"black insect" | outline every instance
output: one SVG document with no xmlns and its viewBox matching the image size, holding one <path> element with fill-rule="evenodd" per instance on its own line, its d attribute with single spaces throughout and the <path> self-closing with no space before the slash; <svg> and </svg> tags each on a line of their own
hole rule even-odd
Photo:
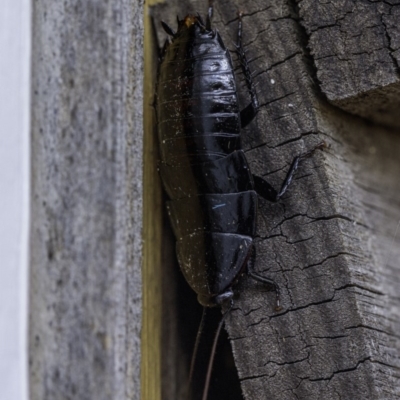
<svg viewBox="0 0 400 400">
<path fill-rule="evenodd" d="M 279 192 L 261 177 L 252 175 L 240 142 L 240 130 L 251 122 L 257 113 L 259 106 L 252 78 L 242 43 L 242 23 L 240 13 L 236 48 L 251 98 L 251 103 L 240 112 L 238 97 L 231 57 L 217 30 L 211 29 L 212 5 L 210 0 L 206 22 L 199 16 L 188 15 L 182 20 L 178 19 L 178 28 L 177 32 L 163 22 L 163 28 L 172 39 L 167 40 L 161 53 L 156 94 L 156 105 L 161 158 L 159 170 L 166 191 L 170 199 L 167 204 L 168 213 L 177 241 L 176 249 L 180 267 L 187 281 L 198 296 L 198 300 L 204 307 L 223 306 L 226 316 L 233 303 L 233 289 L 242 273 L 247 272 L 248 276 L 267 285 L 276 292 L 276 308 L 280 307 L 279 288 L 273 280 L 259 275 L 252 270 L 256 255 L 253 241 L 256 231 L 256 217 L 259 195 L 268 200 L 275 202 L 286 192 L 301 159 L 310 156 L 321 144 L 304 154 L 295 157 Z M 203 397 L 206 399 L 214 350 L 213 349 Z M 222 325 L 222 318 L 214 344 L 214 348 Z"/>
</svg>

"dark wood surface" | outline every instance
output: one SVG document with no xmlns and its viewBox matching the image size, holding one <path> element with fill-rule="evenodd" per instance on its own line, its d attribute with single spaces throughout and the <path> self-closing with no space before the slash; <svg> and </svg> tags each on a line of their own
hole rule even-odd
<svg viewBox="0 0 400 400">
<path fill-rule="evenodd" d="M 397 114 L 400 104 L 400 34 L 399 30 L 400 12 L 400 1 L 357 1 L 351 0 L 332 2 L 317 2 L 306 0 L 298 2 L 298 12 L 301 24 L 305 29 L 307 42 L 321 90 L 331 103 L 349 112 L 385 125 L 400 127 L 400 120 Z"/>
<path fill-rule="evenodd" d="M 332 11 L 325 6 L 306 1 L 230 1 L 216 0 L 213 24 L 220 32 L 227 46 L 233 51 L 237 24 L 237 9 L 243 11 L 244 41 L 257 86 L 261 109 L 256 119 L 242 132 L 243 144 L 253 172 L 266 178 L 278 188 L 293 157 L 323 140 L 331 146 L 303 162 L 288 192 L 278 204 L 272 204 L 260 199 L 258 225 L 256 270 L 277 281 L 282 291 L 283 311 L 274 312 L 274 294 L 245 277 L 238 283 L 234 309 L 226 324 L 242 389 L 242 395 L 246 400 L 337 399 L 396 399 L 400 397 L 400 323 L 399 268 L 400 244 L 400 141 L 398 112 L 390 97 L 397 101 L 398 68 L 395 43 L 400 28 L 389 21 L 397 11 L 396 6 L 381 2 L 342 2 Z M 206 12 L 206 1 L 193 4 L 170 2 L 153 10 L 155 19 L 163 19 L 175 28 L 177 11 L 181 18 L 190 11 Z M 180 326 L 174 325 L 164 337 L 176 351 L 190 351 L 190 346 L 179 341 L 179 336 L 193 334 L 183 321 Z M 178 291 L 178 300 L 168 302 L 170 309 L 186 310 L 193 296 Z M 164 390 L 165 399 L 181 398 L 178 389 L 184 383 L 167 380 Z M 238 66 L 237 79 L 242 107 L 250 101 Z M 209 398 L 233 399 L 217 381 Z M 376 27 L 367 28 L 365 20 L 376 21 Z M 175 360 L 181 369 L 187 355 Z M 366 55 L 360 58 L 356 53 L 359 46 Z M 338 50 L 340 40 L 349 42 Z M 167 292 L 178 285 L 172 284 L 166 288 Z"/>
</svg>

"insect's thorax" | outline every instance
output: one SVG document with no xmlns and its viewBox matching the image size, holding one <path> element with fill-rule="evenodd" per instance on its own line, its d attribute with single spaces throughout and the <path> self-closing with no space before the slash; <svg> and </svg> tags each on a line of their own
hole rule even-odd
<svg viewBox="0 0 400 400">
<path fill-rule="evenodd" d="M 240 148 L 240 119 L 235 80 L 230 54 L 223 44 L 217 31 L 200 32 L 196 26 L 191 30 L 186 30 L 175 38 L 167 47 L 160 68 L 157 93 L 158 101 L 157 107 L 160 142 L 166 144 L 172 139 L 186 138 L 184 144 L 190 150 L 189 136 L 197 153 L 201 153 L 203 146 L 204 154 L 200 155 L 201 161 L 212 160 L 224 157 L 231 152 Z M 163 161 L 169 162 L 168 157 L 179 152 L 180 140 L 171 142 L 171 150 L 166 145 L 161 154 Z M 203 141 L 199 147 L 199 140 Z"/>
</svg>

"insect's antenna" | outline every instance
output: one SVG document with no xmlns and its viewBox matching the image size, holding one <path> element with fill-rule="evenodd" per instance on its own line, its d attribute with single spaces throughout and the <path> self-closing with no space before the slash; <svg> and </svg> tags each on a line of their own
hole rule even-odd
<svg viewBox="0 0 400 400">
<path fill-rule="evenodd" d="M 190 389 L 190 388 L 193 376 L 195 363 L 199 346 L 202 333 L 204 328 L 206 316 L 206 307 L 203 307 L 203 310 L 201 319 L 199 327 L 197 333 L 194 347 L 191 360 L 189 376 L 187 387 L 187 396 L 189 399 Z"/>
<path fill-rule="evenodd" d="M 198 13 L 197 12 L 197 17 L 198 21 L 202 27 L 203 28 L 205 28 L 204 22 L 200 14 Z"/>
<path fill-rule="evenodd" d="M 161 21 L 161 24 L 165 32 L 169 35 L 173 37 L 177 34 L 176 33 L 168 24 L 163 21 Z"/>
<path fill-rule="evenodd" d="M 210 357 L 207 372 L 204 388 L 202 400 L 207 400 L 208 391 L 210 382 L 212 368 L 214 360 L 216 349 L 217 344 L 221 329 L 227 316 L 231 310 L 233 305 L 233 301 L 231 299 L 230 304 L 230 305 L 228 309 L 223 315 L 219 323 L 214 339 Z"/>
<path fill-rule="evenodd" d="M 206 21 L 206 28 L 209 32 L 211 29 L 211 21 L 213 14 L 213 0 L 209 0 L 208 5 L 208 9 Z"/>
</svg>

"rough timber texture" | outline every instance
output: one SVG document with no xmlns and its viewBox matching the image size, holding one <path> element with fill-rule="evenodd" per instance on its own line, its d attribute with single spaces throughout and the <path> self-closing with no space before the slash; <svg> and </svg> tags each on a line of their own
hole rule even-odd
<svg viewBox="0 0 400 400">
<path fill-rule="evenodd" d="M 142 171 L 142 56 L 143 51 L 142 2 L 126 1 L 101 2 L 68 0 L 61 2 L 41 0 L 33 2 L 32 119 L 32 207 L 30 293 L 30 400 L 77 399 L 81 400 L 140 399 L 140 380 L 141 267 Z"/>
<path fill-rule="evenodd" d="M 385 125 L 400 127 L 400 119 L 397 112 L 400 106 L 400 33 L 399 29 L 400 13 L 400 2 L 395 0 L 385 1 L 353 0 L 345 0 L 326 2 L 307 0 L 298 0 L 300 22 L 307 32 L 307 42 L 321 90 L 331 103 L 349 112 Z"/>
<path fill-rule="evenodd" d="M 278 188 L 293 156 L 324 140 L 331 146 L 327 151 L 319 152 L 311 159 L 304 161 L 289 191 L 278 204 L 271 204 L 261 199 L 258 226 L 256 269 L 265 276 L 275 279 L 282 289 L 283 311 L 274 313 L 274 294 L 244 277 L 238 285 L 235 306 L 226 324 L 233 350 L 244 399 L 304 400 L 321 399 L 327 400 L 396 399 L 400 398 L 400 298 L 398 292 L 400 278 L 399 263 L 400 252 L 398 227 L 400 219 L 400 134 L 393 128 L 385 128 L 344 112 L 328 103 L 321 94 L 319 82 L 330 84 L 334 79 L 324 81 L 321 76 L 330 76 L 329 64 L 323 68 L 317 65 L 317 81 L 314 63 L 307 46 L 311 42 L 300 22 L 299 9 L 295 1 L 237 1 L 220 0 L 215 2 L 214 24 L 220 31 L 228 47 L 233 51 L 237 23 L 236 10 L 244 11 L 244 40 L 257 84 L 261 109 L 255 121 L 243 131 L 243 144 L 254 173 L 264 176 Z M 374 71 L 380 47 L 387 65 L 371 82 L 365 78 L 358 66 L 348 72 L 354 80 L 342 97 L 361 98 L 367 90 L 371 93 L 371 102 L 379 102 L 374 93 L 384 93 L 389 84 L 395 86 L 397 81 L 393 40 L 389 50 L 385 34 L 380 46 L 375 45 L 376 57 L 365 57 L 360 65 L 367 71 Z M 389 27 L 388 16 L 382 17 L 384 4 L 360 1 L 353 11 L 355 21 L 377 18 Z M 300 9 L 303 24 L 324 17 L 321 1 L 317 13 L 304 3 Z M 175 11 L 171 0 L 159 13 L 171 26 L 175 26 Z M 205 2 L 179 7 L 179 17 L 195 10 L 205 14 Z M 328 38 L 313 36 L 313 46 L 326 50 L 329 46 Z M 249 102 L 238 67 L 238 78 L 242 106 Z M 383 122 L 389 126 L 398 116 L 388 107 Z M 399 25 L 391 24 L 390 38 L 399 38 Z M 347 59 L 357 59 L 348 46 L 341 49 Z M 210 398 L 224 399 L 224 387 L 219 393 L 210 393 Z M 383 26 L 380 21 L 375 31 L 377 36 Z M 346 8 L 342 5 L 337 9 L 345 12 Z M 367 116 L 372 116 L 372 105 Z"/>
</svg>

